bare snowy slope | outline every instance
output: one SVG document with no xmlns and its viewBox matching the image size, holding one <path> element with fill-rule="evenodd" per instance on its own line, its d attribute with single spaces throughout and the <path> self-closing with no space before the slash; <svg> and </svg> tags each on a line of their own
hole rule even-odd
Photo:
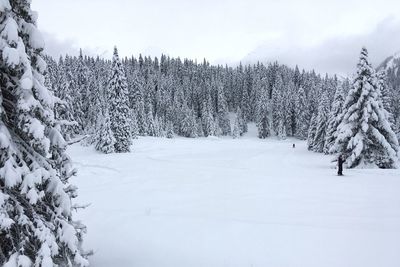
<svg viewBox="0 0 400 267">
<path fill-rule="evenodd" d="M 75 145 L 70 148 L 70 153 L 79 169 L 79 175 L 74 181 L 80 188 L 80 202 L 92 203 L 90 207 L 78 214 L 89 228 L 85 246 L 94 249 L 95 253 L 91 260 L 92 266 L 101 267 L 162 267 L 264 266 L 283 267 L 400 267 L 400 170 L 345 170 L 345 177 L 337 177 L 328 157 L 306 151 L 305 142 L 292 141 L 260 140 L 255 138 L 229 139 L 206 138 L 194 139 L 160 139 L 147 137 L 134 140 L 133 153 L 105 155 L 97 153 L 91 148 Z M 292 142 L 297 142 L 297 147 L 292 150 Z"/>
</svg>

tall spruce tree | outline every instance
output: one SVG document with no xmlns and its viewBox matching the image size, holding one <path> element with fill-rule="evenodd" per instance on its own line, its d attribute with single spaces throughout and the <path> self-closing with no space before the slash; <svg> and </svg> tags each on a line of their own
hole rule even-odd
<svg viewBox="0 0 400 267">
<path fill-rule="evenodd" d="M 202 122 L 204 135 L 205 137 L 218 135 L 217 134 L 217 126 L 214 120 L 212 109 L 211 98 L 212 97 L 208 96 L 208 100 L 203 104 L 202 115 Z"/>
<path fill-rule="evenodd" d="M 131 135 L 133 139 L 137 139 L 139 134 L 139 129 L 138 122 L 136 116 L 136 114 L 133 110 L 131 113 Z"/>
<path fill-rule="evenodd" d="M 297 137 L 300 139 L 304 140 L 307 138 L 308 134 L 309 121 L 311 120 L 310 111 L 308 105 L 307 97 L 303 87 L 300 87 L 297 93 L 296 102 L 296 107 L 295 107 L 297 115 L 296 118 L 296 125 L 298 126 L 297 133 Z"/>
<path fill-rule="evenodd" d="M 244 135 L 243 134 L 248 132 L 248 125 L 243 113 L 242 112 L 239 106 L 237 112 L 237 117 L 239 121 L 240 133 L 240 135 Z"/>
<path fill-rule="evenodd" d="M 154 118 L 153 113 L 153 109 L 152 105 L 148 100 L 146 103 L 147 108 L 146 119 L 146 126 L 147 124 L 146 134 L 149 136 L 153 136 L 153 137 L 157 136 L 157 127 Z"/>
<path fill-rule="evenodd" d="M 229 121 L 227 106 L 223 89 L 223 85 L 218 85 L 217 94 L 217 117 L 220 130 L 222 135 L 227 135 L 231 134 L 230 119 Z"/>
<path fill-rule="evenodd" d="M 366 48 L 362 48 L 358 65 L 357 66 L 357 73 L 353 83 L 353 87 L 348 94 L 344 106 L 344 114 L 343 119 L 339 127 L 338 136 L 331 151 L 342 154 L 346 160 L 347 164 L 350 168 L 361 166 L 376 166 L 382 168 L 394 168 L 398 166 L 398 158 L 399 146 L 398 141 L 392 129 L 388 120 L 388 114 L 384 108 L 375 75 L 374 70 L 368 60 L 368 53 Z"/>
<path fill-rule="evenodd" d="M 132 138 L 130 124 L 130 115 L 127 83 L 126 80 L 125 73 L 118 55 L 118 51 L 116 47 L 114 49 L 110 79 L 108 85 L 108 92 L 109 106 L 111 122 L 111 128 L 115 138 L 115 152 L 119 153 L 130 152 L 130 147 L 132 143 Z"/>
<path fill-rule="evenodd" d="M 55 106 L 55 118 L 61 122 L 61 131 L 63 135 L 66 140 L 71 140 L 74 136 L 77 131 L 78 125 L 76 121 L 75 123 L 73 112 L 73 108 L 72 102 L 73 102 L 70 89 L 70 85 L 67 79 L 66 72 L 63 65 L 60 63 L 58 70 L 58 78 L 55 84 L 55 95 L 62 101 L 58 101 Z"/>
<path fill-rule="evenodd" d="M 258 137 L 262 139 L 264 139 L 271 135 L 270 123 L 270 119 L 268 93 L 266 89 L 267 88 L 263 88 L 261 92 L 261 95 L 259 99 L 258 108 L 257 122 L 258 132 Z"/>
<path fill-rule="evenodd" d="M 192 110 L 188 107 L 186 103 L 182 106 L 182 119 L 180 123 L 179 131 L 182 136 L 187 137 L 193 138 L 199 136 L 203 136 L 203 134 L 201 122 L 197 123 Z M 201 135 L 198 135 L 198 132 L 201 132 Z"/>
<path fill-rule="evenodd" d="M 326 131 L 328 122 L 329 108 L 329 102 L 328 93 L 324 92 L 322 95 L 320 103 L 318 109 L 318 113 L 315 120 L 315 132 L 312 143 L 312 150 L 316 152 L 323 152 L 325 144 Z"/>
<path fill-rule="evenodd" d="M 232 137 L 235 139 L 240 137 L 241 135 L 240 122 L 240 118 L 236 115 L 235 119 L 232 133 Z"/>
<path fill-rule="evenodd" d="M 286 131 L 286 126 L 285 128 L 284 121 L 282 120 L 280 120 L 277 127 L 276 133 L 279 139 L 286 139 L 287 136 Z"/>
<path fill-rule="evenodd" d="M 283 89 L 282 78 L 279 74 L 275 79 L 275 83 L 273 84 L 272 99 L 272 120 L 273 120 L 272 124 L 276 135 L 279 136 L 281 135 L 282 139 L 286 137 L 286 127 L 285 122 L 286 114 L 285 101 L 283 93 L 284 87 Z"/>
<path fill-rule="evenodd" d="M 44 85 L 46 65 L 42 55 L 44 42 L 36 26 L 36 14 L 30 9 L 30 0 L 1 0 L 0 5 L 0 110 L 0 252 L 0 266 L 40 266 L 44 267 L 59 266 L 88 266 L 88 262 L 81 248 L 81 238 L 85 229 L 83 225 L 72 220 L 73 206 L 71 198 L 76 197 L 76 188 L 69 184 L 69 178 L 76 173 L 71 166 L 71 161 L 65 151 L 67 145 L 60 132 L 59 124 L 54 117 L 54 105 L 57 100 Z"/>
<path fill-rule="evenodd" d="M 170 139 L 174 138 L 173 123 L 170 121 L 167 122 L 166 131 L 166 136 L 169 140 Z"/>
<path fill-rule="evenodd" d="M 317 115 L 318 114 L 314 113 L 311 118 L 309 130 L 308 129 L 307 146 L 308 150 L 314 150 L 314 143 L 316 132 L 317 125 L 317 121 L 316 119 Z"/>
<path fill-rule="evenodd" d="M 392 127 L 394 124 L 394 118 L 392 112 L 391 100 L 392 96 L 387 81 L 387 76 L 385 70 L 381 70 L 376 73 L 379 92 L 383 107 L 386 111 L 388 116 L 388 119 Z"/>
<path fill-rule="evenodd" d="M 344 98 L 345 98 L 343 85 L 339 85 L 336 90 L 334 98 L 329 116 L 325 140 L 324 151 L 322 151 L 326 154 L 329 154 L 329 152 L 335 141 L 337 137 L 337 134 L 338 128 L 342 120 L 343 116 L 343 112 Z"/>
<path fill-rule="evenodd" d="M 241 136 L 245 133 L 246 133 L 248 129 L 247 127 L 247 123 L 244 117 L 243 118 L 243 114 L 241 111 L 240 106 L 237 110 L 235 119 L 234 123 L 233 132 L 234 135 Z"/>
<path fill-rule="evenodd" d="M 116 141 L 113 133 L 111 128 L 110 117 L 108 110 L 106 108 L 106 110 L 102 112 L 101 117 L 99 114 L 99 120 L 101 120 L 100 126 L 97 132 L 95 140 L 95 149 L 106 154 L 115 152 L 115 143 Z"/>
</svg>

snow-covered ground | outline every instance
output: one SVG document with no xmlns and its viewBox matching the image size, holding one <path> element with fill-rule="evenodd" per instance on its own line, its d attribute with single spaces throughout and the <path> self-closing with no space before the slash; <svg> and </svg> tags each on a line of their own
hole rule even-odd
<svg viewBox="0 0 400 267">
<path fill-rule="evenodd" d="M 274 139 L 262 140 L 250 136 L 239 139 L 219 138 L 188 139 L 184 138 L 166 139 L 146 137 L 134 141 L 132 153 L 106 155 L 96 152 L 93 148 L 75 145 L 70 148 L 70 153 L 80 174 L 72 181 L 79 186 L 79 202 L 92 204 L 78 215 L 88 226 L 85 247 L 94 249 L 95 254 L 91 259 L 92 266 L 101 267 L 211 267 L 215 266 L 328 267 L 400 267 L 400 170 L 345 170 L 345 177 L 337 177 L 329 157 L 307 151 L 305 142 L 294 140 L 279 141 Z M 294 141 L 297 148 L 291 148 Z"/>
</svg>

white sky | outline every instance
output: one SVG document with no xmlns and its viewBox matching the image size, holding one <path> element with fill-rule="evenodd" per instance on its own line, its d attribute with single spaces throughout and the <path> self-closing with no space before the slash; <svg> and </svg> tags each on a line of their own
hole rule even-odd
<svg viewBox="0 0 400 267">
<path fill-rule="evenodd" d="M 187 57 L 200 60 L 204 57 L 214 63 L 232 63 L 240 61 L 269 60 L 277 60 L 290 65 L 296 64 L 307 69 L 316 68 L 320 71 L 347 73 L 351 71 L 362 45 L 373 48 L 369 50 L 377 62 L 400 50 L 400 0 L 337 0 L 333 1 L 313 0 L 247 0 L 243 1 L 213 0 L 94 0 L 32 0 L 32 8 L 39 12 L 38 26 L 44 34 L 50 52 L 54 54 L 75 51 L 77 47 L 82 47 L 87 51 L 93 53 L 101 53 L 112 50 L 113 46 L 117 45 L 122 55 L 138 55 L 139 53 L 157 55 L 163 52 L 172 56 Z M 351 66 L 348 57 L 355 53 Z M 344 63 L 340 60 L 341 56 L 348 62 Z M 324 53 L 333 54 L 327 57 Z M 349 51 L 342 55 L 345 49 Z"/>
</svg>

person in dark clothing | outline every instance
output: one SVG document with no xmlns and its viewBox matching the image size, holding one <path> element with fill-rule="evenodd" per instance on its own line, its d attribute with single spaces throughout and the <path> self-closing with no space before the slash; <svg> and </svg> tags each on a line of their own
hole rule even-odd
<svg viewBox="0 0 400 267">
<path fill-rule="evenodd" d="M 295 144 L 293 142 L 293 148 L 295 148 Z"/>
<path fill-rule="evenodd" d="M 338 175 L 341 176 L 343 175 L 343 162 L 344 164 L 343 156 L 341 155 L 339 155 L 338 160 Z"/>
</svg>

